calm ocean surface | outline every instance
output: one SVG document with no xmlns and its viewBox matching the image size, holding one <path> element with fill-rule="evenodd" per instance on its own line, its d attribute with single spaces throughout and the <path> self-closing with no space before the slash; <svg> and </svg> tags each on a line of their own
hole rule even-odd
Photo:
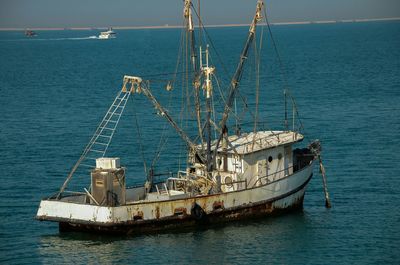
<svg viewBox="0 0 400 265">
<path fill-rule="evenodd" d="M 400 22 L 377 22 L 371 23 L 277 26 L 272 29 L 288 74 L 287 79 L 297 103 L 308 139 L 321 139 L 333 209 L 325 210 L 321 176 L 316 169 L 306 194 L 303 212 L 265 219 L 234 223 L 207 229 L 131 237 L 113 237 L 75 233 L 59 234 L 57 224 L 34 221 L 40 199 L 55 192 L 60 186 L 121 86 L 123 74 L 142 76 L 174 71 L 179 42 L 180 29 L 118 31 L 117 40 L 103 41 L 87 38 L 99 32 L 83 31 L 42 31 L 36 38 L 26 39 L 21 32 L 0 32 L 0 151 L 1 155 L 0 192 L 0 263 L 9 264 L 72 264 L 147 263 L 216 264 L 400 264 L 400 180 L 398 171 L 400 164 Z M 143 172 L 141 156 L 138 151 L 138 137 L 135 131 L 123 130 L 135 123 L 132 114 L 116 135 L 117 148 L 111 151 L 113 155 L 119 156 L 127 167 L 131 184 L 142 180 Z M 208 30 L 228 72 L 232 73 L 247 33 L 247 28 L 220 28 Z M 142 141 L 146 147 L 143 154 L 149 162 L 155 154 L 150 144 L 158 141 L 165 124 L 141 94 L 136 98 L 134 106 L 141 124 Z M 282 91 L 276 70 L 267 68 L 262 77 L 268 82 L 261 92 L 264 119 L 272 126 L 275 120 L 282 117 Z M 158 170 L 176 170 L 176 159 L 180 154 L 178 148 L 180 141 L 175 137 L 170 137 Z M 78 179 L 74 185 L 81 190 L 87 183 L 88 179 Z M 267 55 L 264 59 L 276 68 L 276 57 Z M 244 93 L 250 106 L 254 106 L 254 96 Z M 240 88 L 246 92 L 245 80 Z M 170 105 L 171 111 L 180 109 Z"/>
</svg>

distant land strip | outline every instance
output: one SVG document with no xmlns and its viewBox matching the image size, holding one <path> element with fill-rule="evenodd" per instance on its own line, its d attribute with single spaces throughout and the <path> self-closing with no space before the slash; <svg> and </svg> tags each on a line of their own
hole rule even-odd
<svg viewBox="0 0 400 265">
<path fill-rule="evenodd" d="M 400 17 L 394 17 L 390 18 L 386 18 L 364 19 L 357 19 L 335 20 L 307 21 L 287 22 L 281 22 L 269 23 L 274 26 L 285 25 L 295 25 L 318 24 L 348 23 L 372 22 L 385 21 L 391 21 L 400 20 Z M 31 30 L 41 31 L 62 30 L 104 30 L 108 28 L 104 27 L 69 27 L 65 28 L 57 27 L 54 28 L 50 27 L 35 27 L 31 28 L 0 28 L 0 31 L 23 31 L 28 29 Z M 183 26 L 165 24 L 160 26 L 114 26 L 111 28 L 118 30 L 126 30 L 145 29 L 149 29 L 182 28 Z M 204 26 L 210 28 L 231 27 L 241 27 L 248 26 L 251 24 L 223 24 L 219 25 L 206 25 Z M 260 25 L 265 25 L 265 23 L 260 23 Z"/>
</svg>

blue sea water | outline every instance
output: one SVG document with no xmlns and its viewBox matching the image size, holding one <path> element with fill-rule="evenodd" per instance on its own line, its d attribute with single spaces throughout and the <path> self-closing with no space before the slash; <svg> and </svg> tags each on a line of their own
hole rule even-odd
<svg viewBox="0 0 400 265">
<path fill-rule="evenodd" d="M 40 199 L 53 193 L 59 188 L 117 92 L 121 87 L 123 74 L 147 76 L 157 73 L 174 73 L 180 35 L 179 29 L 139 30 L 117 31 L 118 39 L 105 41 L 88 38 L 98 32 L 84 31 L 39 31 L 37 37 L 28 39 L 20 32 L 0 32 L 0 182 L 0 263 L 8 264 L 109 263 L 254 264 L 400 264 L 400 222 L 400 182 L 397 170 L 400 163 L 400 22 L 377 22 L 373 23 L 344 23 L 316 25 L 273 26 L 272 31 L 285 67 L 287 82 L 296 101 L 308 138 L 322 140 L 323 155 L 333 207 L 325 210 L 321 178 L 316 169 L 306 194 L 303 211 L 272 218 L 234 223 L 206 229 L 130 237 L 120 237 L 75 233 L 59 234 L 57 224 L 34 221 Z M 135 117 L 132 110 L 116 135 L 116 148 L 109 151 L 122 158 L 122 163 L 127 164 L 131 183 L 141 181 L 143 174 L 142 157 L 137 141 L 144 143 L 143 157 L 150 162 L 155 153 L 151 143 L 158 143 L 165 124 L 144 96 L 135 96 L 133 106 L 140 124 L 141 137 L 134 131 L 123 130 L 135 124 Z M 279 74 L 276 55 L 266 55 L 263 59 L 272 66 L 263 69 L 262 80 L 266 84 L 260 91 L 262 120 L 271 126 L 278 125 L 277 119 L 282 118 L 282 79 Z M 208 29 L 223 64 L 216 62 L 218 73 L 232 73 L 248 30 L 240 27 Z M 169 137 L 158 170 L 176 170 L 176 159 L 181 155 L 179 138 Z M 172 112 L 179 112 L 180 95 L 171 99 L 157 85 L 157 78 L 151 77 L 154 81 L 154 89 Z M 244 78 L 241 90 L 251 109 L 255 103 L 253 90 Z M 87 179 L 78 179 L 73 185 L 82 189 L 87 183 Z"/>
</svg>

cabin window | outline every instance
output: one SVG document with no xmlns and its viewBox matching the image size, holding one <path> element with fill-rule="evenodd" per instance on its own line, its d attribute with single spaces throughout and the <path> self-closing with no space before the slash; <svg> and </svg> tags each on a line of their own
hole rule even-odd
<svg viewBox="0 0 400 265">
<path fill-rule="evenodd" d="M 283 156 L 282 155 L 280 152 L 278 155 L 278 159 L 281 160 Z"/>
<path fill-rule="evenodd" d="M 271 163 L 273 159 L 272 156 L 269 156 L 268 158 L 268 162 L 270 162 Z"/>
</svg>

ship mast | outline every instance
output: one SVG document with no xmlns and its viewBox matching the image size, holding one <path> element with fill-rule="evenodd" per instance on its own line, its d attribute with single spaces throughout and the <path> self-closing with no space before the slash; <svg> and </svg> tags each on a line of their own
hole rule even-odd
<svg viewBox="0 0 400 265">
<path fill-rule="evenodd" d="M 196 117 L 198 129 L 199 136 L 201 140 L 203 146 L 204 141 L 202 129 L 201 118 L 200 101 L 199 97 L 200 79 L 200 75 L 198 67 L 198 63 L 194 30 L 194 27 L 191 8 L 192 4 L 191 0 L 185 0 L 184 6 L 184 10 L 183 14 L 185 20 L 186 30 L 189 35 L 190 48 L 192 69 L 194 73 L 193 82 L 194 89 L 195 107 Z"/>
<path fill-rule="evenodd" d="M 256 30 L 257 23 L 261 20 L 262 16 L 262 9 L 264 5 L 263 0 L 258 0 L 254 17 L 250 26 L 247 40 L 240 56 L 239 62 L 236 69 L 231 81 L 230 90 L 224 110 L 222 118 L 220 122 L 220 128 L 225 128 L 232 106 L 238 88 L 242 77 L 243 69 L 246 60 L 248 56 L 249 48 L 253 42 Z M 217 153 L 219 144 L 223 137 L 223 132 L 221 132 L 217 140 L 214 151 L 213 156 L 215 158 Z"/>
<path fill-rule="evenodd" d="M 211 76 L 214 72 L 215 71 L 215 67 L 210 67 L 209 64 L 209 57 L 208 44 L 205 53 L 205 57 L 206 61 L 204 66 L 202 60 L 203 53 L 200 45 L 200 64 L 201 70 L 205 77 L 205 81 L 203 87 L 206 93 L 206 114 L 207 112 L 206 121 L 207 146 L 206 160 L 207 162 L 207 175 L 208 175 L 212 172 L 211 139 L 211 112 L 212 112 L 211 108 L 212 86 Z"/>
</svg>

